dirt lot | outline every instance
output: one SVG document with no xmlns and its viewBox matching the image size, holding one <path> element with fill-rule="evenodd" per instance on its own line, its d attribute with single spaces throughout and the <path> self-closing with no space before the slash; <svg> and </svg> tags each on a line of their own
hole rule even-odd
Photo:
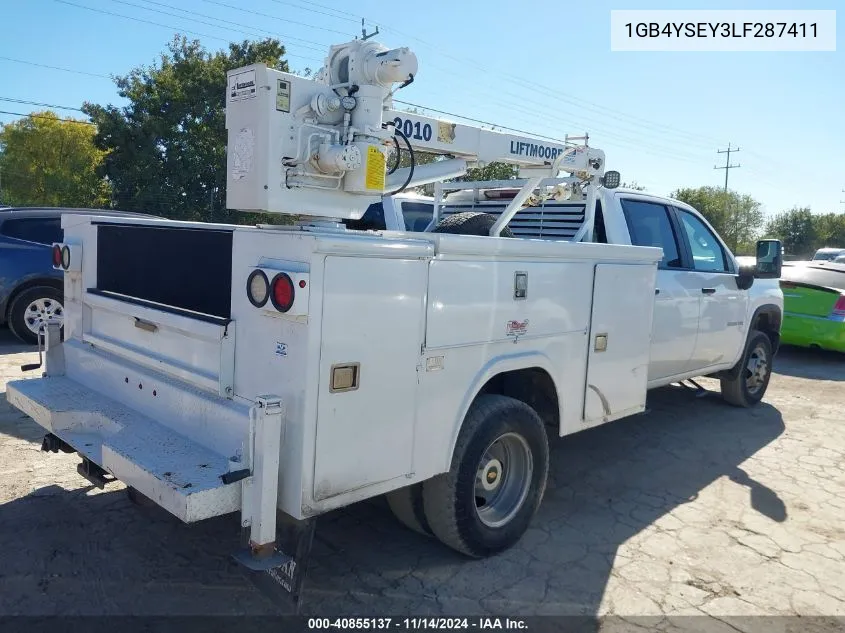
<svg viewBox="0 0 845 633">
<path fill-rule="evenodd" d="M 678 387 L 658 391 L 649 396 L 650 413 L 552 442 L 552 481 L 533 527 L 515 549 L 486 561 L 466 561 L 437 543 L 399 527 L 380 499 L 320 517 L 303 610 L 320 614 L 521 614 L 716 615 L 845 615 L 845 357 L 786 349 L 779 355 L 766 402 L 752 411 L 732 409 L 713 396 L 699 400 Z M 273 614 L 276 608 L 245 579 L 229 555 L 236 543 L 237 519 L 225 518 L 187 527 L 159 510 L 139 508 L 129 502 L 120 483 L 94 490 L 75 472 L 76 457 L 41 453 L 39 428 L 5 403 L 5 381 L 20 376 L 18 366 L 35 358 L 32 349 L 16 344 L 4 329 L 0 333 L 0 529 L 0 614 Z"/>
</svg>

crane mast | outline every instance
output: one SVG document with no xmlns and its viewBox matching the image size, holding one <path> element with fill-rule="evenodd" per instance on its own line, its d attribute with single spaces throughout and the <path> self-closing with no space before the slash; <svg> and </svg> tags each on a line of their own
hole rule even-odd
<svg viewBox="0 0 845 633">
<path fill-rule="evenodd" d="M 416 55 L 408 48 L 389 49 L 376 41 L 358 39 L 331 47 L 322 69 L 312 78 L 305 78 L 257 64 L 229 71 L 226 102 L 227 152 L 227 206 L 232 209 L 295 215 L 334 220 L 359 219 L 369 206 L 387 194 L 422 184 L 438 182 L 463 175 L 469 166 L 500 162 L 518 166 L 523 188 L 500 219 L 496 234 L 544 180 L 583 185 L 593 191 L 605 174 L 605 153 L 588 145 L 586 135 L 580 144 L 560 143 L 530 136 L 517 135 L 391 109 L 393 93 L 414 81 L 418 67 Z M 388 170 L 387 158 L 392 148 L 407 152 L 411 165 Z M 416 152 L 436 153 L 445 157 L 428 164 L 415 164 Z M 570 175 L 558 179 L 561 170 Z"/>
</svg>

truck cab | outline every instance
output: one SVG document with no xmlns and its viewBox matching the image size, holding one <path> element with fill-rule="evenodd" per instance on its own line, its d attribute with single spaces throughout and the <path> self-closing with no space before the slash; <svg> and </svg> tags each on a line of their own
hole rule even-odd
<svg viewBox="0 0 845 633">
<path fill-rule="evenodd" d="M 603 193 L 592 240 L 600 242 L 661 247 L 664 254 L 658 265 L 649 373 L 649 388 L 656 387 L 687 378 L 718 373 L 734 367 L 743 354 L 746 341 L 752 332 L 761 331 L 768 337 L 773 355 L 777 351 L 783 308 L 783 298 L 776 279 L 756 277 L 748 268 L 742 266 L 715 230 L 697 210 L 682 202 L 632 190 L 619 189 Z"/>
<path fill-rule="evenodd" d="M 420 232 L 424 231 L 431 221 L 433 215 L 434 203 L 433 198 L 409 192 L 395 195 L 386 196 L 379 202 L 370 205 L 362 217 L 357 220 L 345 220 L 344 224 L 348 229 L 357 230 L 372 230 L 379 231 L 383 230 Z"/>
</svg>

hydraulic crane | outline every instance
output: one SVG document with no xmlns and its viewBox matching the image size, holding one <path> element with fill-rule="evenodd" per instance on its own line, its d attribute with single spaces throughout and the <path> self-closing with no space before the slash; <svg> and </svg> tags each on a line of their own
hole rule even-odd
<svg viewBox="0 0 845 633">
<path fill-rule="evenodd" d="M 312 78 L 305 78 L 257 64 L 228 72 L 226 123 L 229 141 L 227 173 L 227 206 L 233 209 L 298 215 L 324 226 L 345 219 L 357 219 L 382 195 L 463 175 L 469 166 L 501 161 L 518 167 L 521 180 L 507 183 L 522 187 L 490 232 L 496 236 L 540 185 L 562 185 L 587 198 L 587 208 L 592 210 L 595 185 L 613 186 L 617 172 L 610 172 L 605 182 L 605 152 L 588 146 L 586 136 L 575 139 L 581 144 L 552 142 L 542 138 L 516 135 L 455 123 L 393 109 L 393 93 L 413 82 L 419 68 L 415 54 L 408 48 L 390 49 L 372 40 L 360 39 L 331 47 L 323 68 Z M 416 152 L 441 154 L 445 159 L 422 165 L 415 162 Z M 407 151 L 411 165 L 398 169 L 400 152 Z M 397 154 L 392 170 L 387 165 L 391 146 Z M 562 170 L 570 176 L 557 178 Z"/>
</svg>

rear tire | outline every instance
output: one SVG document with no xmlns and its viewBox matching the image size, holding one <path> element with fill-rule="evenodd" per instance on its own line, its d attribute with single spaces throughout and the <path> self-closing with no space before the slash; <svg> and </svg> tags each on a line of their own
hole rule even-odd
<svg viewBox="0 0 845 633">
<path fill-rule="evenodd" d="M 765 394 L 771 375 L 773 355 L 771 341 L 765 333 L 755 330 L 750 333 L 744 352 L 737 366 L 720 379 L 722 398 L 731 405 L 739 407 L 750 407 L 759 403 Z"/>
<path fill-rule="evenodd" d="M 422 493 L 422 484 L 418 483 L 390 492 L 385 495 L 388 504 L 392 512 L 399 522 L 408 528 L 418 533 L 429 537 L 433 535 L 424 512 Z"/>
<path fill-rule="evenodd" d="M 498 218 L 490 214 L 478 212 L 464 212 L 454 214 L 439 222 L 432 232 L 439 233 L 470 235 L 489 236 L 490 230 Z M 501 232 L 500 237 L 515 237 L 509 227 L 505 226 Z"/>
<path fill-rule="evenodd" d="M 457 440 L 450 471 L 423 482 L 422 492 L 425 515 L 433 533 L 444 544 L 470 557 L 479 558 L 491 555 L 509 548 L 521 538 L 537 511 L 545 490 L 548 473 L 549 451 L 544 423 L 532 408 L 520 401 L 505 396 L 489 394 L 478 397 L 470 407 Z"/>
<path fill-rule="evenodd" d="M 29 344 L 38 344 L 37 328 L 49 322 L 57 322 L 62 324 L 61 332 L 63 332 L 63 320 L 64 316 L 63 303 L 63 292 L 53 287 L 47 286 L 35 286 L 24 290 L 13 299 L 9 309 L 9 327 L 13 334 L 22 341 Z"/>
</svg>

